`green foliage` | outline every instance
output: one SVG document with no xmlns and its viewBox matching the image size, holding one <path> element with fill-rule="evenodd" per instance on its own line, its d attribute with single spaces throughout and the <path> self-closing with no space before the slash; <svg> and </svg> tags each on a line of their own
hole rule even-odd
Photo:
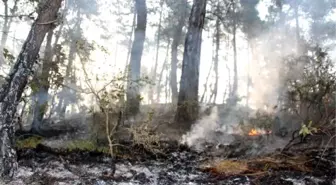
<svg viewBox="0 0 336 185">
<path fill-rule="evenodd" d="M 273 124 L 273 119 L 272 115 L 265 112 L 260 111 L 258 110 L 255 115 L 255 116 L 250 118 L 248 122 L 250 123 L 253 128 L 258 128 L 268 130 L 270 130 Z"/>
<path fill-rule="evenodd" d="M 312 110 L 323 112 L 325 105 L 323 105 L 323 97 L 331 95 L 336 92 L 336 74 L 334 70 L 334 66 L 332 61 L 328 58 L 328 54 L 319 47 L 310 47 L 309 50 L 312 54 L 299 57 L 300 58 L 293 58 L 287 59 L 286 63 L 289 67 L 285 70 L 287 74 L 284 76 L 288 76 L 287 83 L 287 95 L 288 99 L 286 105 L 288 109 L 291 109 L 298 113 L 305 112 Z M 316 112 L 315 114 L 299 115 L 305 119 L 311 119 L 310 116 L 316 116 Z M 296 69 L 298 65 L 303 70 L 299 72 Z M 298 106 L 306 104 L 308 106 Z M 308 109 L 304 112 L 303 108 Z"/>
<path fill-rule="evenodd" d="M 311 121 L 307 124 L 309 125 L 304 124 L 303 123 L 299 132 L 299 135 L 303 135 L 301 136 L 306 137 L 308 135 L 313 135 L 313 132 L 317 133 L 315 132 L 317 132 L 317 128 L 312 126 L 312 121 Z"/>
<path fill-rule="evenodd" d="M 97 143 L 90 140 L 74 140 L 67 144 L 66 148 L 70 151 L 78 150 L 87 151 L 96 151 L 105 153 L 109 153 L 109 151 L 108 147 L 102 147 L 97 145 Z"/>
<path fill-rule="evenodd" d="M 4 48 L 3 47 L 3 52 L 4 58 L 8 61 L 9 65 L 10 65 L 14 64 L 15 60 L 14 62 L 15 58 L 14 55 L 10 53 L 8 49 Z"/>
<path fill-rule="evenodd" d="M 19 148 L 37 148 L 35 147 L 43 141 L 43 138 L 39 136 L 31 136 L 33 137 L 29 137 L 25 139 L 18 139 L 16 142 L 16 147 Z"/>
<path fill-rule="evenodd" d="M 82 150 L 93 151 L 97 149 L 97 147 L 95 143 L 89 140 L 75 140 L 71 142 L 66 146 L 68 147 L 65 147 L 71 151 L 74 150 L 78 149 L 76 150 Z"/>
</svg>

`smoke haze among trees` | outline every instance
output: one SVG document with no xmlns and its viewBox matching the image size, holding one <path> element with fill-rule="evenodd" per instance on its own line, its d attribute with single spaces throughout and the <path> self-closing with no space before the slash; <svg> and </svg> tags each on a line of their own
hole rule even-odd
<svg viewBox="0 0 336 185">
<path fill-rule="evenodd" d="M 0 50 L 0 153 L 0 176 L 5 177 L 12 176 L 17 168 L 14 131 L 20 130 L 45 137 L 49 135 L 45 130 L 45 122 L 57 122 L 72 119 L 75 114 L 84 118 L 97 115 L 104 117 L 99 122 L 103 125 L 108 144 L 111 148 L 115 140 L 113 136 L 123 125 L 127 128 L 148 116 L 148 122 L 153 122 L 161 116 L 167 122 L 172 123 L 190 132 L 184 136 L 195 142 L 195 138 L 206 137 L 216 128 L 226 133 L 229 126 L 237 126 L 242 122 L 253 123 L 249 120 L 262 114 L 281 119 L 281 124 L 258 125 L 261 129 L 279 132 L 287 123 L 288 133 L 311 121 L 317 125 L 323 120 L 327 122 L 334 119 L 336 88 L 335 68 L 336 54 L 336 4 L 334 0 L 177 0 L 18 0 L 2 0 L 0 8 L 1 41 Z M 210 112 L 209 121 L 203 117 Z M 212 124 L 206 125 L 207 120 Z M 207 133 L 203 132 L 206 126 Z"/>
</svg>

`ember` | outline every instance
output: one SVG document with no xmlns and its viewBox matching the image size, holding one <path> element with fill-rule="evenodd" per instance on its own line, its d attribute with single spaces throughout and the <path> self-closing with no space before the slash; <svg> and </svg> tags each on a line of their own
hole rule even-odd
<svg viewBox="0 0 336 185">
<path fill-rule="evenodd" d="M 270 134 L 273 132 L 271 130 L 267 131 L 268 130 L 258 130 L 254 128 L 250 130 L 248 134 L 250 136 L 256 136 L 261 135 Z"/>
<path fill-rule="evenodd" d="M 260 131 L 259 133 L 256 129 L 253 128 L 253 130 L 252 128 L 248 134 L 250 136 L 255 136 L 260 135 Z"/>
</svg>

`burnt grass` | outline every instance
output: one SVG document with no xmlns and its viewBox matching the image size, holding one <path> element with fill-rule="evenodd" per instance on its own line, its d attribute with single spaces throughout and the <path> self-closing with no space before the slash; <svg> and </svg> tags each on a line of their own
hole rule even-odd
<svg viewBox="0 0 336 185">
<path fill-rule="evenodd" d="M 41 184 L 45 185 L 68 184 L 92 184 L 96 185 L 119 184 L 224 184 L 281 184 L 285 185 L 298 184 L 314 185 L 312 184 L 324 185 L 335 184 L 336 157 L 335 148 L 317 148 L 288 150 L 282 153 L 276 153 L 252 157 L 249 159 L 249 170 L 236 174 L 229 175 L 213 171 L 210 167 L 204 168 L 199 166 L 204 163 L 213 160 L 214 156 L 211 149 L 202 152 L 198 152 L 186 146 L 174 141 L 165 141 L 160 144 L 162 153 L 154 153 L 145 149 L 144 147 L 125 142 L 118 150 L 117 154 L 112 158 L 106 153 L 95 151 L 56 149 L 40 144 L 36 148 L 26 149 L 18 149 L 17 154 L 21 173 L 12 184 Z M 306 170 L 301 170 L 293 165 L 280 165 L 276 167 L 262 162 L 257 162 L 259 159 L 270 158 L 286 160 L 297 156 L 303 156 L 308 160 L 296 165 L 304 165 Z M 226 151 L 226 157 L 239 161 L 247 158 L 240 159 L 235 146 L 228 146 L 221 150 Z M 231 156 L 227 154 L 231 149 Z M 28 171 L 30 174 L 23 174 Z M 241 150 L 241 152 L 246 152 L 246 150 Z"/>
</svg>

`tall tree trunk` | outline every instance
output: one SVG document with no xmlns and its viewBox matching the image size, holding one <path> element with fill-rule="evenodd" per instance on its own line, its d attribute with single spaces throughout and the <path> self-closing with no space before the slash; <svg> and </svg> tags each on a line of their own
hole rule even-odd
<svg viewBox="0 0 336 185">
<path fill-rule="evenodd" d="M 48 92 L 50 84 L 49 83 L 49 74 L 52 61 L 53 51 L 52 53 L 52 48 L 51 44 L 53 35 L 53 30 L 48 31 L 47 40 L 45 51 L 45 52 L 42 69 L 42 73 L 39 78 L 39 89 L 35 94 L 37 101 L 35 104 L 35 106 L 33 114 L 34 114 L 32 126 L 32 132 L 35 133 L 39 133 L 39 125 L 40 127 L 45 112 L 47 108 L 48 102 Z"/>
<path fill-rule="evenodd" d="M 35 95 L 33 96 L 36 96 L 36 101 L 34 110 L 33 115 L 33 119 L 31 131 L 34 133 L 40 134 L 39 129 L 47 109 L 47 106 L 49 98 L 50 79 L 50 72 L 52 64 L 54 61 L 54 56 L 58 49 L 58 43 L 61 36 L 61 31 L 63 30 L 64 24 L 62 24 L 59 28 L 57 34 L 55 34 L 53 30 L 50 30 L 48 33 L 47 40 L 44 57 L 42 69 L 42 73 L 39 78 L 39 88 Z M 56 35 L 54 43 L 52 48 L 51 44 L 53 35 Z M 56 58 L 56 61 L 60 61 L 59 54 Z"/>
<path fill-rule="evenodd" d="M 68 58 L 68 62 L 65 74 L 65 84 L 68 86 L 74 82 L 75 78 L 73 66 L 73 63 L 76 58 L 77 48 L 77 42 L 78 42 L 80 38 L 79 37 L 81 29 L 81 12 L 79 8 L 77 11 L 77 18 L 76 23 L 74 27 L 74 32 L 71 33 L 71 37 L 72 39 L 70 43 L 70 48 Z M 64 118 L 67 106 L 70 104 L 70 96 L 74 94 L 75 93 L 73 89 L 69 89 L 68 87 L 64 88 L 63 89 L 60 96 L 59 105 L 60 117 Z"/>
<path fill-rule="evenodd" d="M 129 33 L 128 48 L 127 46 L 128 50 L 126 61 L 126 62 L 124 70 L 124 74 L 125 78 L 127 75 L 127 79 L 129 79 L 129 63 L 131 51 L 132 47 L 133 35 L 136 22 L 136 11 L 134 11 L 133 16 L 133 21 L 131 29 L 131 32 Z M 125 94 L 124 94 L 120 97 L 119 101 L 122 106 L 126 105 L 125 104 Z M 128 86 L 127 84 L 129 83 L 128 80 L 125 80 L 123 84 L 123 88 L 126 92 L 126 89 L 124 89 Z M 126 109 L 126 107 L 123 108 Z"/>
<path fill-rule="evenodd" d="M 57 17 L 57 13 L 61 5 L 62 0 L 47 0 L 42 2 L 39 6 L 38 16 L 32 27 L 19 55 L 18 58 L 0 92 L 0 169 L 0 176 L 3 178 L 9 178 L 13 177 L 17 168 L 16 153 L 14 148 L 15 140 L 14 135 L 15 125 L 13 119 L 16 112 L 18 103 L 27 84 L 29 78 L 34 70 L 33 66 L 37 59 L 41 45 L 47 32 L 54 28 L 53 22 Z"/>
<path fill-rule="evenodd" d="M 2 31 L 1 42 L 0 42 L 2 46 L 5 46 L 7 42 L 9 31 L 11 27 L 11 25 L 13 21 L 13 16 L 10 16 L 9 13 L 8 0 L 3 0 L 4 4 L 5 19 Z M 20 0 L 15 0 L 14 3 L 13 7 L 11 9 L 11 15 L 14 15 L 17 11 L 18 1 Z"/>
<path fill-rule="evenodd" d="M 293 1 L 294 5 L 295 22 L 296 28 L 295 26 L 296 34 L 296 53 L 299 54 L 300 54 L 300 32 L 299 19 L 298 10 L 299 6 L 299 2 L 297 1 Z"/>
<path fill-rule="evenodd" d="M 199 106 L 198 106 L 199 72 L 201 50 L 202 36 L 202 30 L 204 25 L 204 21 L 206 10 L 206 0 L 194 0 L 189 20 L 189 24 L 188 31 L 186 37 L 184 51 L 182 67 L 182 73 L 180 83 L 180 89 L 178 99 L 178 104 L 177 111 L 175 119 L 178 122 L 186 123 L 185 127 L 190 127 L 192 123 L 197 119 L 198 115 Z"/>
<path fill-rule="evenodd" d="M 4 4 L 4 22 L 2 30 L 1 43 L 2 46 L 5 46 L 8 35 L 9 30 L 8 25 L 10 17 L 9 18 L 9 13 L 8 0 L 2 0 Z"/>
<path fill-rule="evenodd" d="M 227 71 L 228 77 L 228 83 L 226 88 L 226 92 L 224 92 L 223 97 L 223 105 L 226 101 L 227 104 L 228 102 L 232 92 L 231 77 L 231 69 L 230 69 L 228 64 L 229 62 L 228 58 L 229 52 L 228 52 L 230 45 L 230 35 L 226 35 L 225 44 L 226 42 L 226 47 L 227 49 L 225 51 L 225 60 L 226 62 L 225 67 Z"/>
<path fill-rule="evenodd" d="M 200 100 L 201 103 L 207 102 L 203 100 L 206 100 L 204 99 L 206 95 L 207 91 L 207 86 L 209 79 L 213 66 L 213 62 L 212 62 L 206 78 L 206 80 L 203 86 L 204 86 L 204 90 Z"/>
<path fill-rule="evenodd" d="M 137 14 L 137 27 L 135 28 L 133 44 L 132 45 L 131 57 L 130 62 L 130 69 L 129 73 L 130 81 L 127 86 L 127 112 L 132 115 L 136 115 L 139 111 L 140 103 L 140 94 L 138 85 L 140 85 L 136 82 L 140 79 L 141 61 L 143 50 L 146 33 L 147 15 L 147 11 L 146 0 L 135 0 L 135 6 Z"/>
<path fill-rule="evenodd" d="M 156 102 L 158 103 L 160 102 L 161 90 L 162 89 L 161 86 L 162 79 L 164 70 L 167 68 L 168 59 L 169 55 L 170 42 L 170 38 L 168 38 L 168 42 L 167 46 L 166 51 L 165 59 L 163 64 L 161 70 L 158 81 L 156 86 L 157 88 L 157 93 Z"/>
<path fill-rule="evenodd" d="M 164 88 L 165 86 L 165 103 L 168 103 L 169 102 L 168 98 L 170 95 L 171 91 L 169 91 L 169 84 L 168 86 L 169 82 L 169 79 L 171 79 L 170 74 L 168 71 L 169 71 L 166 67 L 167 73 L 166 74 L 166 78 L 165 83 L 166 81 Z"/>
<path fill-rule="evenodd" d="M 237 61 L 237 56 L 236 35 L 237 25 L 236 14 L 233 19 L 233 27 L 232 32 L 233 36 L 232 43 L 233 48 L 234 66 L 234 75 L 232 91 L 230 98 L 230 104 L 235 105 L 237 103 L 238 95 L 238 78 Z M 234 5 L 233 6 L 233 11 L 236 12 L 236 9 Z"/>
<path fill-rule="evenodd" d="M 245 106 L 248 107 L 249 105 L 250 91 L 249 93 L 251 83 L 249 82 L 251 82 L 250 75 L 250 67 L 251 63 L 250 58 L 250 50 L 254 50 L 251 48 L 253 47 L 251 43 L 250 45 L 251 41 L 248 41 L 248 52 L 247 67 L 247 80 L 246 78 L 247 82 L 246 97 L 246 102 Z M 253 57 L 253 51 L 251 51 L 252 59 Z"/>
<path fill-rule="evenodd" d="M 6 45 L 8 37 L 9 32 L 13 21 L 13 17 L 11 16 L 9 16 L 8 11 L 9 7 L 8 6 L 8 0 L 3 0 L 4 4 L 5 13 L 5 17 L 4 24 L 2 30 L 2 34 L 0 44 L 0 68 L 4 63 L 5 65 L 5 59 L 3 55 L 3 49 Z M 15 0 L 14 3 L 13 8 L 11 8 L 11 15 L 13 15 L 17 12 L 17 8 L 18 2 L 20 0 Z"/>
<path fill-rule="evenodd" d="M 216 23 L 216 48 L 215 53 L 214 66 L 215 78 L 215 82 L 213 92 L 214 95 L 213 104 L 215 104 L 217 99 L 218 87 L 218 77 L 219 79 L 218 70 L 219 57 L 220 43 L 220 21 L 218 17 L 217 16 Z M 217 13 L 219 13 L 219 3 L 218 1 L 217 8 Z"/>
<path fill-rule="evenodd" d="M 157 82 L 157 77 L 156 79 L 157 74 L 157 70 L 159 55 L 160 46 L 161 36 L 161 27 L 163 8 L 163 0 L 161 0 L 160 3 L 160 11 L 159 22 L 157 34 L 158 34 L 157 36 L 156 53 L 154 68 L 152 72 L 152 78 L 151 78 L 156 85 Z M 150 103 L 153 103 L 154 101 L 154 86 L 151 86 L 150 89 L 149 93 L 149 97 Z"/>
<path fill-rule="evenodd" d="M 8 4 L 8 0 L 2 0 L 4 4 L 4 16 L 5 14 L 4 20 L 4 24 L 3 24 L 1 40 L 0 45 L 0 66 L 2 66 L 5 62 L 5 60 L 3 56 L 3 49 L 5 45 L 6 41 L 5 43 L 4 38 L 7 38 L 8 32 L 8 28 L 9 16 L 8 11 L 9 13 L 8 9 L 9 11 Z"/>
<path fill-rule="evenodd" d="M 228 97 L 229 99 L 232 91 L 231 80 L 231 71 L 227 63 L 226 66 L 225 66 L 228 73 L 228 81 L 227 88 L 227 92 L 224 92 L 223 97 L 223 105 L 225 102 L 226 99 L 227 101 L 226 96 L 228 93 Z"/>
<path fill-rule="evenodd" d="M 177 65 L 178 61 L 177 57 L 178 53 L 178 47 L 181 43 L 182 34 L 183 28 L 185 24 L 185 18 L 187 15 L 187 9 L 188 3 L 186 0 L 182 0 L 180 5 L 178 6 L 180 11 L 179 10 L 180 15 L 176 15 L 180 17 L 179 18 L 176 26 L 174 30 L 173 37 L 171 52 L 171 64 L 170 79 L 170 83 L 172 94 L 171 93 L 172 103 L 176 105 L 178 98 L 177 77 Z"/>
<path fill-rule="evenodd" d="M 124 70 L 126 75 L 127 72 L 128 74 L 128 70 L 130 61 L 129 62 L 132 48 L 133 35 L 136 22 L 136 18 L 137 16 L 136 11 L 134 11 L 133 20 L 131 31 L 129 34 L 128 50 L 126 61 L 125 70 Z"/>
</svg>

